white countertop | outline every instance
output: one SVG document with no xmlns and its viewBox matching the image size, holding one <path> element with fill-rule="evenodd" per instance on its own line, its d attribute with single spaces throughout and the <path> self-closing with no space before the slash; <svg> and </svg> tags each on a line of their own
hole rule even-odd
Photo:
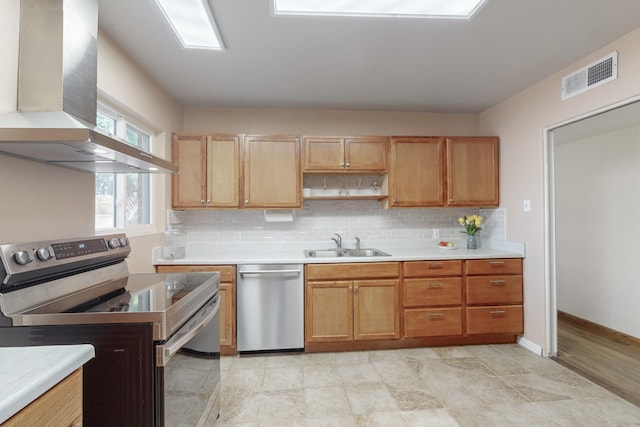
<svg viewBox="0 0 640 427">
<path fill-rule="evenodd" d="M 16 347 L 0 348 L 0 388 L 2 392 L 0 399 L 0 424 L 21 410 L 95 356 L 95 351 L 93 346 L 86 344 L 81 345 L 51 346 Z"/>
<path fill-rule="evenodd" d="M 512 242 L 482 239 L 479 248 L 474 250 L 466 249 L 466 240 L 455 240 L 455 250 L 438 248 L 438 240 L 382 241 L 362 242 L 360 247 L 380 249 L 392 256 L 366 257 L 305 258 L 303 251 L 336 248 L 332 241 L 314 242 L 286 241 L 282 242 L 187 242 L 185 258 L 169 259 L 163 257 L 163 247 L 153 249 L 153 265 L 173 265 L 196 264 L 200 265 L 233 264 L 262 264 L 266 263 L 287 264 L 374 262 L 397 261 L 501 258 L 523 258 L 525 254 L 524 244 Z M 344 244 L 345 248 L 353 248 L 352 241 Z"/>
</svg>

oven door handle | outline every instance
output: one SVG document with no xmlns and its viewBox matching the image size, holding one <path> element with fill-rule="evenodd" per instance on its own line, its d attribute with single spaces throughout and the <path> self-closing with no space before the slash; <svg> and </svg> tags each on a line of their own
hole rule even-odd
<svg viewBox="0 0 640 427">
<path fill-rule="evenodd" d="M 218 312 L 220 307 L 221 295 L 219 294 L 204 306 L 164 344 L 156 346 L 156 362 L 158 367 L 166 366 L 170 360 L 183 346 L 203 329 L 215 316 Z"/>
</svg>

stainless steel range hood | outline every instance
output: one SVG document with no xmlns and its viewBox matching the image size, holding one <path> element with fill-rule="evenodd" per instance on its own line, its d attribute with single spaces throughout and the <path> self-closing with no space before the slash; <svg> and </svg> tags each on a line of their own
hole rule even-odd
<svg viewBox="0 0 640 427">
<path fill-rule="evenodd" d="M 135 147 L 112 135 L 107 134 L 96 126 L 97 94 L 97 44 L 98 0 L 21 0 L 19 72 L 18 87 L 18 109 L 14 112 L 0 114 L 0 152 L 11 155 L 83 171 L 124 173 L 133 172 L 156 173 L 177 173 L 177 166 L 167 161 Z"/>
</svg>

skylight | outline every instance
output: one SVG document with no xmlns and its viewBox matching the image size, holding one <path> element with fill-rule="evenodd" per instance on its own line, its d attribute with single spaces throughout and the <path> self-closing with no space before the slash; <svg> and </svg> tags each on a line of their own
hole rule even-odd
<svg viewBox="0 0 640 427">
<path fill-rule="evenodd" d="M 207 49 L 224 51 L 224 46 L 220 37 L 212 14 L 209 8 L 207 0 L 155 0 L 176 35 L 183 46 L 190 49 Z"/>
<path fill-rule="evenodd" d="M 273 0 L 275 14 L 288 15 L 313 15 L 336 16 L 360 16 L 393 17 L 438 18 L 451 19 L 469 19 L 483 5 L 486 0 Z"/>
</svg>

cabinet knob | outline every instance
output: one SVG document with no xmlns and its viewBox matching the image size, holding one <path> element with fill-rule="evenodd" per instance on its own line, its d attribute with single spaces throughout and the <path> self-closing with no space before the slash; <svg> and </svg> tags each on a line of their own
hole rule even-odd
<svg viewBox="0 0 640 427">
<path fill-rule="evenodd" d="M 348 168 L 350 167 L 350 163 L 348 161 L 346 164 L 347 169 Z"/>
<path fill-rule="evenodd" d="M 245 201 L 245 204 L 247 204 L 249 203 L 249 199 L 245 199 L 244 203 Z"/>
<path fill-rule="evenodd" d="M 448 199 L 449 202 L 453 202 L 454 200 L 451 198 Z"/>
<path fill-rule="evenodd" d="M 201 199 L 200 202 L 203 206 L 205 204 L 205 200 L 203 199 Z"/>
<path fill-rule="evenodd" d="M 210 204 L 211 203 L 211 199 L 207 199 L 206 202 L 206 204 Z"/>
<path fill-rule="evenodd" d="M 345 163 L 343 161 L 342 163 L 341 161 L 340 166 L 344 168 L 345 167 Z"/>
</svg>

